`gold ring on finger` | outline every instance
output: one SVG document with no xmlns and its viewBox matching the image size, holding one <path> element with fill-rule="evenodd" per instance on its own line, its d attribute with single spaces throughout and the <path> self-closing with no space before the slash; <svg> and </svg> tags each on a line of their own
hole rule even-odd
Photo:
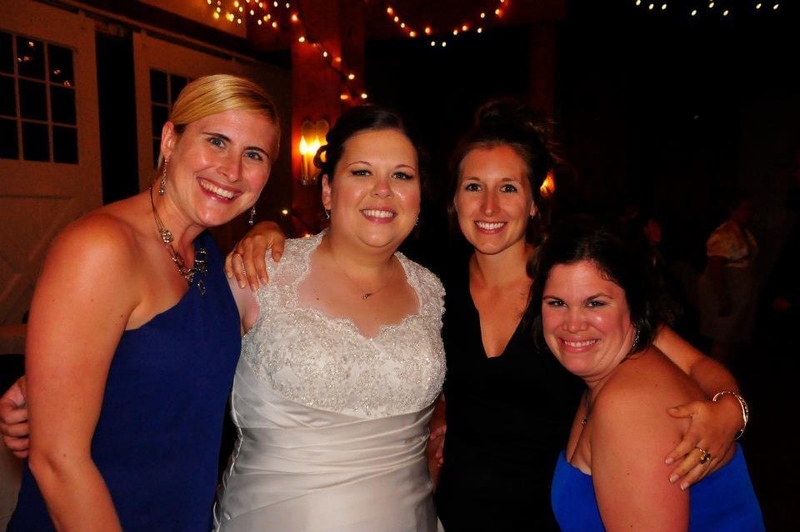
<svg viewBox="0 0 800 532">
<path fill-rule="evenodd" d="M 712 457 L 711 453 L 699 447 L 694 447 L 697 449 L 701 452 L 700 459 L 699 463 L 704 465 L 710 461 Z"/>
</svg>

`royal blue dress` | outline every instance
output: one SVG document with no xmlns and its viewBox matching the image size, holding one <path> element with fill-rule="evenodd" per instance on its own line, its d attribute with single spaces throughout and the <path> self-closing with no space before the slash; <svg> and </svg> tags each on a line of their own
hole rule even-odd
<svg viewBox="0 0 800 532">
<path fill-rule="evenodd" d="M 203 277 L 205 295 L 194 284 L 177 304 L 141 327 L 124 333 L 111 364 L 101 412 L 92 443 L 92 455 L 109 489 L 123 528 L 127 531 L 162 530 L 198 532 L 211 529 L 213 505 L 218 474 L 220 445 L 227 401 L 240 351 L 241 339 L 239 314 L 223 270 L 222 255 L 208 232 L 197 238 L 195 248 L 202 247 L 208 252 L 208 273 Z M 16 509 L 9 524 L 9 531 L 45 531 L 54 528 L 31 471 L 26 468 Z M 86 523 L 86 529 L 91 530 L 93 523 Z"/>
<path fill-rule="evenodd" d="M 691 504 L 689 530 L 693 532 L 760 532 L 765 530 L 762 514 L 748 471 L 741 447 L 737 443 L 735 456 L 731 461 L 690 488 L 690 498 Z M 591 477 L 568 463 L 563 452 L 559 456 L 552 484 L 552 500 L 553 510 L 563 532 L 600 532 L 604 530 L 597 504 Z"/>
</svg>

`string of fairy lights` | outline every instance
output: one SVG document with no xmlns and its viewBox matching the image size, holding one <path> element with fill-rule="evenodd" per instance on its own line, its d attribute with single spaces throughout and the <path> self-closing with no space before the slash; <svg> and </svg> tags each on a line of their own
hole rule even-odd
<svg viewBox="0 0 800 532">
<path fill-rule="evenodd" d="M 212 17 L 216 20 L 223 20 L 236 25 L 244 24 L 250 21 L 276 32 L 287 31 L 291 25 L 299 25 L 298 42 L 311 46 L 319 53 L 326 63 L 340 78 L 343 90 L 340 96 L 342 100 L 365 100 L 369 97 L 360 86 L 355 74 L 344 64 L 341 57 L 332 55 L 324 44 L 313 38 L 313 34 L 306 25 L 299 2 L 285 1 L 241 0 L 206 0 L 212 11 Z M 395 25 L 399 35 L 412 39 L 423 38 L 428 40 L 431 47 L 447 47 L 451 40 L 466 34 L 480 34 L 493 23 L 503 18 L 508 8 L 508 0 L 486 0 L 486 10 L 478 10 L 446 28 L 438 28 L 423 21 L 414 21 L 404 15 L 403 10 L 391 1 L 382 2 L 383 11 L 388 20 Z M 646 12 L 659 13 L 679 13 L 689 18 L 707 18 L 712 16 L 724 19 L 731 17 L 738 11 L 744 11 L 746 15 L 770 11 L 778 12 L 781 4 L 776 0 L 696 0 L 632 0 L 634 6 Z"/>
<path fill-rule="evenodd" d="M 361 89 L 354 73 L 347 68 L 341 57 L 332 55 L 322 43 L 313 38 L 313 34 L 306 25 L 299 3 L 286 0 L 282 2 L 275 0 L 269 2 L 258 0 L 205 0 L 212 10 L 212 17 L 216 20 L 223 20 L 236 25 L 246 24 L 249 19 L 257 25 L 279 32 L 288 30 L 290 24 L 299 25 L 298 42 L 311 46 L 319 53 L 326 63 L 341 79 L 343 90 L 340 96 L 342 100 L 366 100 L 369 96 Z M 446 29 L 436 28 L 429 24 L 412 22 L 403 16 L 402 11 L 386 1 L 384 11 L 389 21 L 395 25 L 400 35 L 410 38 L 427 38 L 432 47 L 447 47 L 449 37 L 454 38 L 467 33 L 482 33 L 487 25 L 503 16 L 508 0 L 486 0 L 491 10 L 482 10 L 466 18 L 461 22 Z"/>
<path fill-rule="evenodd" d="M 679 15 L 684 15 L 692 19 L 715 17 L 722 19 L 728 19 L 735 15 L 748 14 L 756 14 L 770 11 L 777 12 L 780 8 L 780 2 L 774 0 L 770 1 L 754 0 L 746 2 L 730 0 L 722 0 L 672 1 L 662 0 L 658 1 L 646 0 L 633 0 L 634 6 L 648 12 L 663 13 L 680 11 Z"/>
<path fill-rule="evenodd" d="M 482 10 L 467 18 L 458 25 L 453 25 L 448 29 L 440 31 L 430 25 L 423 25 L 421 31 L 401 16 L 400 11 L 387 3 L 385 10 L 386 15 L 391 22 L 395 24 L 400 33 L 410 38 L 418 38 L 421 34 L 430 39 L 429 43 L 433 47 L 446 47 L 448 42 L 446 35 L 454 37 L 472 32 L 480 34 L 488 24 L 503 17 L 507 4 L 506 0 L 496 0 L 491 10 Z M 440 38 L 436 39 L 437 34 Z"/>
</svg>

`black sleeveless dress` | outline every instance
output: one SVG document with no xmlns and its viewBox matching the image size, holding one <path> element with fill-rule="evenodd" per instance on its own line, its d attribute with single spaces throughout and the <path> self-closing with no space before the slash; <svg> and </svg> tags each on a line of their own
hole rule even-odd
<svg viewBox="0 0 800 532">
<path fill-rule="evenodd" d="M 446 292 L 443 337 L 448 365 L 445 386 L 447 431 L 445 441 L 444 462 L 436 495 L 437 513 L 447 532 L 472 531 L 524 531 L 558 530 L 550 505 L 550 484 L 559 453 L 565 444 L 584 384 L 565 370 L 550 353 L 536 349 L 532 335 L 523 325 L 519 325 L 502 355 L 487 359 L 481 338 L 479 316 L 469 292 L 468 261 L 463 261 L 453 275 L 443 276 Z"/>
</svg>

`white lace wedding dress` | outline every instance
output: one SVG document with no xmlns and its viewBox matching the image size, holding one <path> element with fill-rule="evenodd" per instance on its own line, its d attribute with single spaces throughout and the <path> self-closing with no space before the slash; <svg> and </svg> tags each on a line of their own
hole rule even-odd
<svg viewBox="0 0 800 532">
<path fill-rule="evenodd" d="M 444 289 L 433 273 L 397 253 L 409 283 L 416 291 L 420 304 L 417 314 L 410 315 L 397 325 L 384 326 L 376 337 L 364 337 L 350 320 L 326 317 L 322 312 L 298 305 L 298 285 L 309 272 L 309 256 L 322 239 L 317 237 L 288 240 L 280 264 L 269 263 L 270 282 L 256 293 L 260 307 L 259 320 L 243 339 L 243 349 L 232 390 L 232 416 L 238 428 L 238 441 L 224 476 L 214 516 L 219 531 L 341 532 L 426 532 L 438 530 L 425 451 L 431 407 L 441 388 L 445 371 L 444 353 L 440 335 Z"/>
</svg>

